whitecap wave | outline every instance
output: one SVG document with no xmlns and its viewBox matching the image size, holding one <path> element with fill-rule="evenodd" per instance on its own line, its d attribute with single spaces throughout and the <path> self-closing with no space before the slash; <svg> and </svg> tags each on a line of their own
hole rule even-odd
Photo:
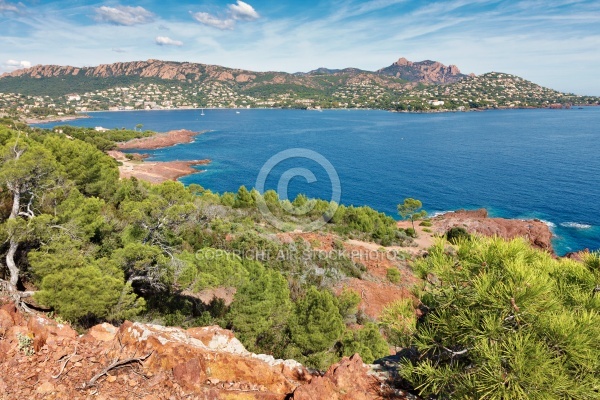
<svg viewBox="0 0 600 400">
<path fill-rule="evenodd" d="M 428 218 L 433 218 L 444 215 L 445 214 L 453 212 L 454 211 L 436 211 L 428 215 L 430 217 Z"/>
<path fill-rule="evenodd" d="M 545 220 L 541 219 L 539 221 L 545 224 L 551 229 L 556 228 L 556 224 L 550 221 Z"/>
<path fill-rule="evenodd" d="M 586 224 L 574 222 L 564 222 L 560 224 L 562 227 L 578 229 L 585 230 L 585 229 L 589 229 L 593 226 Z"/>
</svg>

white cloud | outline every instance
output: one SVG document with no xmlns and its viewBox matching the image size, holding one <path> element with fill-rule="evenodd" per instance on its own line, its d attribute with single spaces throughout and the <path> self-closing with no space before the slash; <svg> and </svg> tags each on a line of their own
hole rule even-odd
<svg viewBox="0 0 600 400">
<path fill-rule="evenodd" d="M 103 6 L 95 9 L 96 14 L 95 19 L 100 22 L 112 23 L 112 24 L 129 26 L 148 23 L 154 21 L 154 14 L 151 12 L 140 6 L 135 7 L 119 5 L 115 7 Z"/>
<path fill-rule="evenodd" d="M 160 36 L 156 37 L 155 42 L 157 45 L 164 46 L 182 46 L 183 42 L 182 41 L 174 40 L 168 37 L 164 36 Z"/>
<path fill-rule="evenodd" d="M 196 13 L 192 13 L 192 17 L 197 21 L 203 24 L 220 29 L 224 30 L 228 29 L 232 30 L 235 26 L 235 20 L 230 18 L 225 19 L 221 19 L 212 15 L 208 13 L 202 12 L 198 12 Z"/>
<path fill-rule="evenodd" d="M 224 30 L 230 30 L 234 29 L 237 21 L 253 21 L 261 17 L 252 6 L 240 0 L 237 0 L 237 4 L 231 4 L 228 6 L 227 17 L 221 18 L 205 12 L 201 12 L 191 13 L 192 17 L 197 21 L 205 25 Z"/>
<path fill-rule="evenodd" d="M 255 10 L 252 6 L 240 0 L 237 0 L 237 4 L 231 4 L 228 6 L 230 11 L 231 18 L 238 20 L 246 20 L 251 21 L 260 18 L 260 16 Z"/>
<path fill-rule="evenodd" d="M 114 48 L 113 46 L 112 50 L 113 52 L 120 53 L 126 53 L 127 51 L 123 49 L 119 48 Z"/>
<path fill-rule="evenodd" d="M 0 0 L 0 13 L 9 12 L 13 12 L 18 13 L 19 11 L 18 5 L 4 0 Z M 19 6 L 22 6 L 21 2 L 20 4 L 19 2 Z"/>
<path fill-rule="evenodd" d="M 19 61 L 11 59 L 2 63 L 2 69 L 6 71 L 13 71 L 24 68 L 30 68 L 32 64 L 31 63 L 30 61 Z"/>
</svg>

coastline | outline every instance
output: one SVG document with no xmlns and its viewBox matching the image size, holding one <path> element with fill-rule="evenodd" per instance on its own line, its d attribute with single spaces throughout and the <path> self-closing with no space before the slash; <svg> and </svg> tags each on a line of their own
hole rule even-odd
<svg viewBox="0 0 600 400">
<path fill-rule="evenodd" d="M 111 150 L 106 153 L 120 163 L 119 168 L 120 178 L 123 179 L 134 177 L 138 179 L 157 184 L 169 180 L 175 181 L 180 178 L 194 173 L 203 172 L 194 167 L 201 165 L 207 165 L 212 161 L 208 159 L 184 161 L 153 162 L 143 161 L 144 156 L 136 154 L 133 159 L 127 158 L 126 154 L 117 150 Z"/>
<path fill-rule="evenodd" d="M 91 118 L 87 113 L 83 114 L 75 115 L 61 116 L 57 116 L 49 118 L 25 118 L 24 121 L 27 124 L 41 124 L 55 122 L 64 122 L 82 119 Z"/>
<path fill-rule="evenodd" d="M 333 108 L 311 109 L 296 108 L 276 107 L 254 107 L 250 108 L 244 107 L 210 107 L 188 108 L 171 108 L 149 109 L 119 110 L 99 110 L 87 111 L 83 114 L 75 116 L 67 116 L 48 119 L 25 119 L 26 124 L 40 124 L 52 122 L 76 120 L 86 118 L 93 118 L 87 114 L 102 113 L 141 112 L 164 111 L 191 111 L 195 110 L 199 111 L 204 110 L 221 111 L 264 110 L 287 110 L 310 111 L 379 111 L 395 113 L 412 114 L 458 113 L 477 112 L 500 110 L 565 110 L 570 109 L 600 107 L 600 104 L 572 104 L 570 108 L 554 108 L 549 106 L 539 107 L 532 106 L 520 107 L 513 107 L 503 106 L 493 107 L 471 108 L 462 110 L 444 109 L 437 109 L 413 111 L 407 110 L 398 110 L 379 108 Z"/>
<path fill-rule="evenodd" d="M 152 150 L 169 147 L 185 143 L 192 143 L 196 136 L 206 133 L 207 131 L 196 132 L 184 129 L 177 130 L 172 130 L 165 133 L 157 133 L 153 136 L 131 140 L 126 142 L 117 143 L 117 148 L 120 150 L 130 150 L 143 149 Z"/>
</svg>

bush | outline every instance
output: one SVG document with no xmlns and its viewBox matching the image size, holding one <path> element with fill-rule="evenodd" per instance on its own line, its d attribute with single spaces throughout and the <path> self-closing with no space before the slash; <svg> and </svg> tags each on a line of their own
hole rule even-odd
<svg viewBox="0 0 600 400">
<path fill-rule="evenodd" d="M 411 228 L 406 228 L 405 231 L 408 236 L 412 238 L 416 238 L 417 237 L 417 233 L 416 233 L 415 229 Z"/>
<path fill-rule="evenodd" d="M 386 306 L 382 311 L 379 318 L 380 324 L 388 340 L 391 345 L 401 347 L 408 346 L 410 342 L 411 336 L 415 332 L 416 328 L 417 319 L 412 299 L 405 298 L 396 301 Z"/>
<path fill-rule="evenodd" d="M 418 225 L 425 227 L 431 227 L 432 225 L 432 224 L 431 220 L 424 220 Z"/>
<path fill-rule="evenodd" d="M 375 360 L 389 355 L 389 350 L 388 345 L 380 333 L 376 325 L 372 323 L 367 323 L 365 327 L 361 329 L 352 331 L 346 331 L 342 340 L 342 356 L 351 356 L 356 353 L 360 355 L 363 361 L 368 364 L 373 363 Z"/>
<path fill-rule="evenodd" d="M 458 243 L 461 239 L 469 238 L 470 234 L 468 233 L 464 227 L 451 227 L 446 233 L 446 238 L 450 243 L 454 244 Z"/>
<path fill-rule="evenodd" d="M 400 282 L 401 276 L 401 275 L 397 268 L 388 268 L 386 274 L 388 280 L 392 283 L 396 284 Z"/>
</svg>

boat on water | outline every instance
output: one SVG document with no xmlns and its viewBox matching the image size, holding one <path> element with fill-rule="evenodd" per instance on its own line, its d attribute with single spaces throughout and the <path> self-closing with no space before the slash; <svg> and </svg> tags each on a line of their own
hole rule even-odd
<svg viewBox="0 0 600 400">
<path fill-rule="evenodd" d="M 200 115 L 203 116 L 205 115 L 204 110 L 203 108 Z"/>
</svg>

